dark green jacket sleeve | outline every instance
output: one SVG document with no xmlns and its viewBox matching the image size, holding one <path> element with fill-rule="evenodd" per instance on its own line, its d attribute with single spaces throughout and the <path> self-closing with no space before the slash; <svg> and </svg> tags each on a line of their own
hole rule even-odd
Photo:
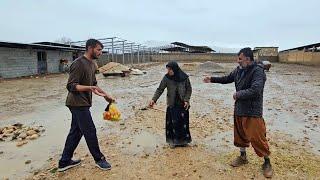
<svg viewBox="0 0 320 180">
<path fill-rule="evenodd" d="M 167 81 L 165 77 L 164 77 L 161 82 L 159 86 L 154 94 L 154 95 L 152 99 L 152 100 L 156 102 L 162 94 L 164 90 L 167 86 Z"/>
<path fill-rule="evenodd" d="M 192 88 L 189 78 L 186 80 L 186 92 L 185 96 L 184 101 L 189 102 L 190 102 L 190 100 L 192 92 Z"/>
<path fill-rule="evenodd" d="M 236 69 L 232 71 L 229 75 L 220 77 L 211 77 L 211 82 L 214 83 L 219 83 L 224 84 L 233 83 L 235 80 L 235 74 L 236 76 L 237 69 Z"/>
</svg>

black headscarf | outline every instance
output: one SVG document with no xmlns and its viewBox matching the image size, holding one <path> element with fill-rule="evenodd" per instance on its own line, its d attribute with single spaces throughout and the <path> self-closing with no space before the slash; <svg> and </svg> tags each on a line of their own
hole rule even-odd
<svg viewBox="0 0 320 180">
<path fill-rule="evenodd" d="M 166 74 L 166 77 L 177 82 L 181 82 L 185 81 L 188 77 L 188 75 L 184 72 L 182 71 L 178 65 L 178 63 L 174 61 L 171 61 L 165 66 L 171 68 L 173 70 L 174 74 L 175 75 L 171 76 L 168 74 Z"/>
</svg>

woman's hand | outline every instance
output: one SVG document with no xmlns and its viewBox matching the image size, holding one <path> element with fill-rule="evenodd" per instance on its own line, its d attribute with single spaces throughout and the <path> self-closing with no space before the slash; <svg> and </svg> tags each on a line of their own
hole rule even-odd
<svg viewBox="0 0 320 180">
<path fill-rule="evenodd" d="M 190 107 L 189 102 L 185 101 L 184 103 L 184 107 L 187 111 L 189 107 Z"/>
<path fill-rule="evenodd" d="M 151 107 L 151 108 L 156 104 L 154 100 L 151 100 L 149 103 L 149 107 Z"/>
</svg>

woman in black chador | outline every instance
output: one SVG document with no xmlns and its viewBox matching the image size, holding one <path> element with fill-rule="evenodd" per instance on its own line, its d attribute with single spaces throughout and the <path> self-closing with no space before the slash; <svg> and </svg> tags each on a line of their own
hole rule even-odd
<svg viewBox="0 0 320 180">
<path fill-rule="evenodd" d="M 153 107 L 156 102 L 163 92 L 166 87 L 167 89 L 167 100 L 166 123 L 166 142 L 169 143 L 170 147 L 185 146 L 191 142 L 191 137 L 189 129 L 189 116 L 190 98 L 192 93 L 192 89 L 188 75 L 184 72 L 183 72 L 175 61 L 170 61 L 166 66 L 167 70 L 167 74 L 163 78 L 152 99 L 149 104 L 150 107 Z"/>
</svg>

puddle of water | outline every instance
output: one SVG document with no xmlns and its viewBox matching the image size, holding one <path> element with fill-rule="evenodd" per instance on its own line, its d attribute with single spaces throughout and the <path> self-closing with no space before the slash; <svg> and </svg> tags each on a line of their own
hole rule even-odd
<svg viewBox="0 0 320 180">
<path fill-rule="evenodd" d="M 146 154 L 150 154 L 154 153 L 157 149 L 165 143 L 160 140 L 163 139 L 159 137 L 154 134 L 150 133 L 146 131 L 142 131 L 142 132 L 132 137 L 131 144 L 129 144 L 128 148 L 122 150 L 125 154 L 142 155 Z"/>
<path fill-rule="evenodd" d="M 211 136 L 207 137 L 204 141 L 205 146 L 207 147 L 209 151 L 217 153 L 227 152 L 230 151 L 230 147 L 233 147 L 233 131 L 227 131 L 225 132 L 219 132 L 215 133 Z"/>
<path fill-rule="evenodd" d="M 314 127 L 315 131 L 309 131 L 311 130 L 305 128 L 306 123 L 303 120 L 306 118 L 302 114 L 293 112 L 290 112 L 290 114 L 286 112 L 279 112 L 275 110 L 271 110 L 273 111 L 268 111 L 267 110 L 265 118 L 266 116 L 267 129 L 269 129 L 272 131 L 278 131 L 283 132 L 287 134 L 289 134 L 295 139 L 299 140 L 303 140 L 305 136 L 306 137 L 309 138 L 309 142 L 311 146 L 311 150 L 316 154 L 320 154 L 320 138 L 319 140 L 320 134 L 320 128 L 318 127 Z M 274 114 L 276 111 L 276 115 Z M 270 124 L 269 126 L 267 125 Z"/>
<path fill-rule="evenodd" d="M 0 125 L 1 127 L 13 124 L 19 122 L 27 126 L 44 126 L 45 132 L 38 139 L 31 141 L 21 147 L 16 147 L 16 142 L 0 142 L 0 151 L 4 151 L 0 156 L 0 164 L 6 164 L 6 166 L 0 166 L 0 172 L 1 176 L 15 179 L 19 179 L 25 177 L 34 170 L 38 169 L 44 166 L 49 158 L 62 153 L 65 141 L 70 128 L 71 118 L 71 114 L 67 107 L 62 104 L 52 104 L 40 107 L 34 112 L 21 116 L 17 116 L 8 120 L 0 121 Z M 104 110 L 106 103 L 103 99 L 95 101 L 91 110 L 92 116 L 97 129 L 98 137 L 111 133 L 112 127 L 116 125 L 117 122 L 107 122 L 101 118 Z M 124 104 L 120 103 L 117 106 L 125 112 L 130 112 Z M 125 121 L 131 113 L 123 113 L 122 121 Z M 82 138 L 79 146 L 86 146 L 84 138 Z M 31 160 L 31 163 L 26 165 L 24 161 Z M 99 128 L 103 126 L 103 129 Z"/>
<path fill-rule="evenodd" d="M 41 110 L 21 116 L 17 116 L 10 120 L 5 121 L 1 121 L 1 126 L 12 124 L 18 122 L 22 123 L 27 126 L 42 126 L 45 128 L 45 132 L 37 139 L 29 142 L 21 147 L 16 147 L 16 142 L 4 142 L 0 143 L 0 150 L 4 152 L 0 160 L 0 164 L 6 164 L 6 166 L 0 166 L 0 175 L 10 178 L 22 178 L 35 169 L 41 168 L 46 162 L 48 158 L 61 152 L 70 124 L 68 110 L 64 107 L 56 109 L 50 109 L 50 112 L 48 109 L 41 107 L 42 110 L 46 109 L 46 111 L 41 111 Z M 24 161 L 31 160 L 31 163 L 26 165 Z"/>
</svg>

